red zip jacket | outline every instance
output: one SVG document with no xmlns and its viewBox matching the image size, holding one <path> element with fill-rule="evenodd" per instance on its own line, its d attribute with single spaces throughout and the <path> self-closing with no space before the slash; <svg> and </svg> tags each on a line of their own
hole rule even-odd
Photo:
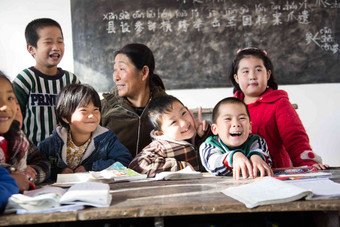
<svg viewBox="0 0 340 227">
<path fill-rule="evenodd" d="M 295 166 L 312 165 L 316 163 L 321 163 L 321 158 L 313 152 L 309 143 L 309 138 L 297 113 L 290 102 L 287 93 L 282 90 L 275 90 L 268 88 L 257 101 L 246 106 L 248 107 L 252 124 L 252 134 L 257 134 L 266 140 L 273 163 L 273 168 L 288 167 Z M 243 101 L 244 94 L 238 91 L 233 95 Z"/>
</svg>

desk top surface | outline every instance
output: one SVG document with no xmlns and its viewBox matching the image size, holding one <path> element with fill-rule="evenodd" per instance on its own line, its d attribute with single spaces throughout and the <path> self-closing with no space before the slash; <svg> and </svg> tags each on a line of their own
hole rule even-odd
<svg viewBox="0 0 340 227">
<path fill-rule="evenodd" d="M 112 199 L 111 206 L 107 208 L 88 208 L 79 211 L 58 213 L 44 214 L 14 215 L 14 214 L 1 216 L 0 221 L 0 226 L 9 225 L 46 223 L 56 222 L 77 221 L 127 218 L 146 217 L 159 217 L 185 215 L 216 214 L 227 213 L 271 212 L 290 211 L 340 211 L 340 200 L 330 200 L 308 201 L 302 200 L 293 202 L 261 206 L 251 209 L 246 208 L 245 205 L 221 193 L 221 190 L 231 186 L 235 186 L 247 183 L 252 180 L 233 180 L 232 177 L 214 177 L 209 175 L 205 176 L 201 179 L 169 181 L 129 182 L 123 182 L 110 184 Z M 326 170 L 333 173 L 332 180 L 340 183 L 340 168 L 332 169 Z"/>
</svg>

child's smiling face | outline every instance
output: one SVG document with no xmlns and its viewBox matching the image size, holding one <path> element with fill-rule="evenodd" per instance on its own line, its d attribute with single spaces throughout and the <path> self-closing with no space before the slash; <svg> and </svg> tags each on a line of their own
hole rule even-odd
<svg viewBox="0 0 340 227">
<path fill-rule="evenodd" d="M 12 123 L 15 118 L 17 111 L 17 102 L 15 94 L 12 86 L 8 80 L 0 77 L 0 85 L 1 83 L 0 90 L 0 134 L 2 134 L 6 133 L 9 129 Z"/>
<path fill-rule="evenodd" d="M 245 107 L 245 106 L 239 103 L 226 103 L 221 105 L 219 108 L 219 114 L 216 123 L 212 124 L 211 128 L 214 135 L 219 135 L 224 144 L 230 148 L 237 147 L 241 145 L 247 141 L 248 137 L 251 132 L 251 123 Z"/>
<path fill-rule="evenodd" d="M 240 88 L 246 97 L 259 98 L 266 89 L 271 73 L 270 69 L 268 72 L 264 64 L 262 59 L 252 56 L 248 56 L 240 60 L 238 68 L 237 74 L 234 75 L 235 81 L 239 84 Z"/>
<path fill-rule="evenodd" d="M 37 47 L 34 47 L 28 44 L 28 50 L 32 56 L 34 56 L 36 63 L 36 67 L 39 71 L 44 72 L 48 69 L 52 67 L 56 67 L 60 62 L 63 56 L 64 52 L 64 43 L 63 36 L 60 29 L 55 26 L 49 26 L 42 28 L 37 31 L 39 38 L 37 42 Z"/>
<path fill-rule="evenodd" d="M 161 131 L 155 131 L 156 135 L 163 135 L 170 139 L 178 141 L 190 139 L 196 134 L 196 131 L 193 118 L 192 117 L 187 108 L 185 107 L 180 103 L 176 101 L 174 102 L 173 102 L 171 111 L 166 113 L 162 114 L 161 121 Z"/>
<path fill-rule="evenodd" d="M 100 122 L 101 117 L 101 113 L 100 112 L 99 107 L 94 106 L 93 102 L 91 100 L 88 105 L 82 107 L 78 107 L 71 116 L 71 120 L 72 121 L 68 122 L 67 119 L 63 119 L 65 122 L 69 123 L 70 128 L 72 135 L 72 136 L 77 135 L 82 135 L 90 137 L 92 132 L 95 131 Z"/>
</svg>

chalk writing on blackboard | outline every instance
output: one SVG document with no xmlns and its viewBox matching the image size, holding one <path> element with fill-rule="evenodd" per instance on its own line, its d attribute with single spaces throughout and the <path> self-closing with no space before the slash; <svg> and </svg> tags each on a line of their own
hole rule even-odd
<svg viewBox="0 0 340 227">
<path fill-rule="evenodd" d="M 204 33 L 203 27 L 207 26 L 211 28 L 230 27 L 235 27 L 239 25 L 244 26 L 257 26 L 270 23 L 275 26 L 282 25 L 289 22 L 296 22 L 300 24 L 310 24 L 310 10 L 306 0 L 300 3 L 291 2 L 287 1 L 284 5 L 277 4 L 273 2 L 268 5 L 261 3 L 250 6 L 248 5 L 237 6 L 236 4 L 223 10 L 208 9 L 208 12 L 202 12 L 196 9 L 183 10 L 183 9 L 172 11 L 166 9 L 138 9 L 130 12 L 125 10 L 118 12 L 108 12 L 103 15 L 103 20 L 107 22 L 107 32 L 116 34 L 117 27 L 120 27 L 122 33 L 130 33 L 134 31 L 139 34 L 146 30 L 154 32 L 158 30 L 165 32 L 171 32 L 175 30 L 184 32 L 188 32 L 190 27 Z M 126 21 L 135 21 L 135 23 L 126 22 Z M 203 4 L 203 1 L 200 1 L 199 3 Z M 214 31 L 205 29 L 205 31 Z"/>
<path fill-rule="evenodd" d="M 127 43 L 138 42 L 148 45 L 154 53 L 156 61 L 156 73 L 161 76 L 167 89 L 209 88 L 230 86 L 226 77 L 229 66 L 237 50 L 247 46 L 256 46 L 266 49 L 275 66 L 275 73 L 279 84 L 296 84 L 340 82 L 340 69 L 337 63 L 340 58 L 340 53 L 338 45 L 340 38 L 340 5 L 337 0 L 279 0 L 275 1 L 253 0 L 147 0 L 71 0 L 74 57 L 76 74 L 88 80 L 100 91 L 108 91 L 114 84 L 112 80 L 113 52 Z M 104 79 L 91 79 L 100 77 Z"/>
<path fill-rule="evenodd" d="M 327 27 L 325 27 L 321 29 L 315 34 L 313 34 L 310 32 L 309 31 L 306 35 L 307 46 L 308 45 L 313 42 L 314 43 L 319 47 L 322 49 L 326 51 L 330 51 L 334 54 L 336 54 L 339 50 L 339 44 L 335 42 L 335 38 L 331 29 Z"/>
</svg>

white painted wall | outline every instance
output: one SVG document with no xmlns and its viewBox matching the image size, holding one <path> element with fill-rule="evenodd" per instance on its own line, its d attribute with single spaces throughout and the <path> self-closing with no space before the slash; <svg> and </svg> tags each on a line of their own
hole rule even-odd
<svg viewBox="0 0 340 227">
<path fill-rule="evenodd" d="M 0 69 L 13 79 L 19 71 L 35 64 L 34 59 L 27 53 L 24 35 L 24 30 L 27 24 L 33 19 L 43 17 L 48 17 L 54 19 L 59 22 L 63 30 L 65 41 L 65 54 L 60 64 L 61 68 L 74 72 L 73 62 L 72 39 L 70 4 L 70 0 L 0 0 Z M 287 91 L 292 103 L 297 103 L 299 107 L 297 111 L 305 127 L 310 138 L 312 148 L 323 158 L 324 162 L 333 166 L 340 166 L 340 83 L 334 84 L 323 84 L 301 85 L 279 86 L 279 88 Z M 190 108 L 195 108 L 199 106 L 207 108 L 212 108 L 218 101 L 227 96 L 232 96 L 232 88 L 217 88 L 211 89 L 173 90 L 167 93 L 177 96 L 186 105 Z"/>
</svg>

